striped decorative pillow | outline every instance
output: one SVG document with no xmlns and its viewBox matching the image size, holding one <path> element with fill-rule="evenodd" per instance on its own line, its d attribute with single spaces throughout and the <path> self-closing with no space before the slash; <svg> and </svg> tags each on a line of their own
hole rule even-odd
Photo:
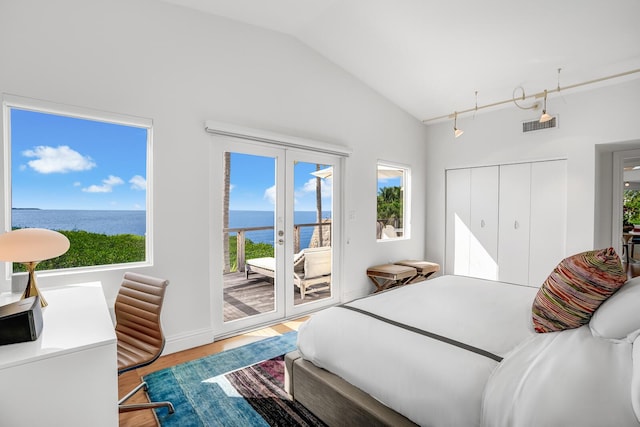
<svg viewBox="0 0 640 427">
<path fill-rule="evenodd" d="M 566 329 L 576 328 L 588 323 L 593 313 L 600 305 L 604 301 L 626 282 L 626 275 L 622 267 L 620 259 L 613 248 L 589 251 L 566 258 L 559 263 L 543 284 L 537 294 L 532 307 L 532 316 L 534 328 L 539 333 L 558 331 Z"/>
</svg>

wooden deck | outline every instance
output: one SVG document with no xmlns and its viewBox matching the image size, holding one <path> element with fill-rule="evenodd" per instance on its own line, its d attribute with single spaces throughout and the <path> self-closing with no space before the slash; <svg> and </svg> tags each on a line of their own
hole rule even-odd
<svg viewBox="0 0 640 427">
<path fill-rule="evenodd" d="M 255 273 L 250 274 L 247 280 L 244 272 L 235 272 L 224 275 L 224 321 L 230 321 L 257 314 L 268 312 L 274 310 L 274 286 L 271 278 Z M 294 302 L 295 305 L 329 297 L 330 295 L 330 290 L 317 291 L 307 290 L 304 301 L 300 297 L 299 288 L 295 287 Z"/>
</svg>

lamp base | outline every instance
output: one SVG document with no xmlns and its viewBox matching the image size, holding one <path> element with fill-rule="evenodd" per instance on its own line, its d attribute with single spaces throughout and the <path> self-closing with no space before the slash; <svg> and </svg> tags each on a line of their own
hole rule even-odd
<svg viewBox="0 0 640 427">
<path fill-rule="evenodd" d="M 39 262 L 28 262 L 24 264 L 28 272 L 28 280 L 27 285 L 20 299 L 25 299 L 34 296 L 39 296 L 40 306 L 44 308 L 48 305 L 44 297 L 40 292 L 37 286 L 35 274 L 35 269 L 38 263 Z"/>
</svg>

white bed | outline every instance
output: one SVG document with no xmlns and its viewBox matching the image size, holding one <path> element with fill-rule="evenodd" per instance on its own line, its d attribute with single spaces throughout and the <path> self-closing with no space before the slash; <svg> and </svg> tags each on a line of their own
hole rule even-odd
<svg viewBox="0 0 640 427">
<path fill-rule="evenodd" d="M 567 331 L 537 334 L 531 324 L 531 306 L 538 289 L 459 276 L 445 276 L 381 293 L 314 314 L 299 330 L 298 349 L 304 359 L 340 377 L 416 424 L 434 426 L 600 426 L 605 425 L 640 426 L 640 350 L 632 346 L 640 329 L 640 315 L 627 313 L 640 312 L 640 279 L 626 285 L 597 311 L 589 325 Z"/>
</svg>

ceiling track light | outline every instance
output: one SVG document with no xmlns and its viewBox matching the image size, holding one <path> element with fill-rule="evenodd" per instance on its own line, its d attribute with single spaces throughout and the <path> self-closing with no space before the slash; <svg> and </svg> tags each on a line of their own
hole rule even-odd
<svg viewBox="0 0 640 427">
<path fill-rule="evenodd" d="M 457 112 L 454 112 L 454 128 L 453 126 L 454 133 L 454 137 L 457 138 L 463 134 L 465 132 L 462 130 L 457 128 Z"/>
<path fill-rule="evenodd" d="M 526 96 L 524 88 L 520 86 L 518 86 L 513 90 L 512 95 L 512 100 L 515 105 L 519 108 L 525 110 L 532 109 L 536 109 L 539 107 L 539 103 L 535 103 L 529 106 L 523 106 L 518 103 L 518 99 L 522 100 L 520 101 L 525 101 L 528 97 Z M 516 97 L 516 91 L 519 89 L 522 93 L 521 97 Z"/>
<path fill-rule="evenodd" d="M 553 119 L 553 117 L 547 113 L 547 104 L 546 106 L 547 98 L 547 91 L 545 88 L 544 93 L 544 105 L 543 109 L 542 114 L 539 120 L 540 123 L 544 123 L 549 121 Z"/>
<path fill-rule="evenodd" d="M 423 123 L 438 121 L 452 117 L 453 115 L 462 114 L 473 112 L 483 109 L 491 108 L 511 103 L 515 103 L 519 108 L 526 109 L 536 109 L 539 105 L 537 102 L 529 107 L 523 107 L 516 102 L 515 91 L 519 88 L 515 88 L 512 98 L 484 105 L 478 106 L 476 103 L 475 107 L 458 111 L 453 114 L 449 114 L 422 120 Z M 591 80 L 571 85 L 562 88 L 563 91 L 583 86 L 599 83 L 603 81 L 624 77 L 636 73 L 640 73 L 640 69 L 636 69 L 617 74 Z M 522 101 L 533 98 L 534 99 L 545 97 L 547 93 L 559 93 L 561 89 L 558 81 L 558 85 L 556 89 L 549 90 L 531 95 L 525 95 L 524 90 L 522 88 L 522 95 L 519 99 Z M 558 75 L 559 75 L 561 68 L 558 68 Z"/>
</svg>

